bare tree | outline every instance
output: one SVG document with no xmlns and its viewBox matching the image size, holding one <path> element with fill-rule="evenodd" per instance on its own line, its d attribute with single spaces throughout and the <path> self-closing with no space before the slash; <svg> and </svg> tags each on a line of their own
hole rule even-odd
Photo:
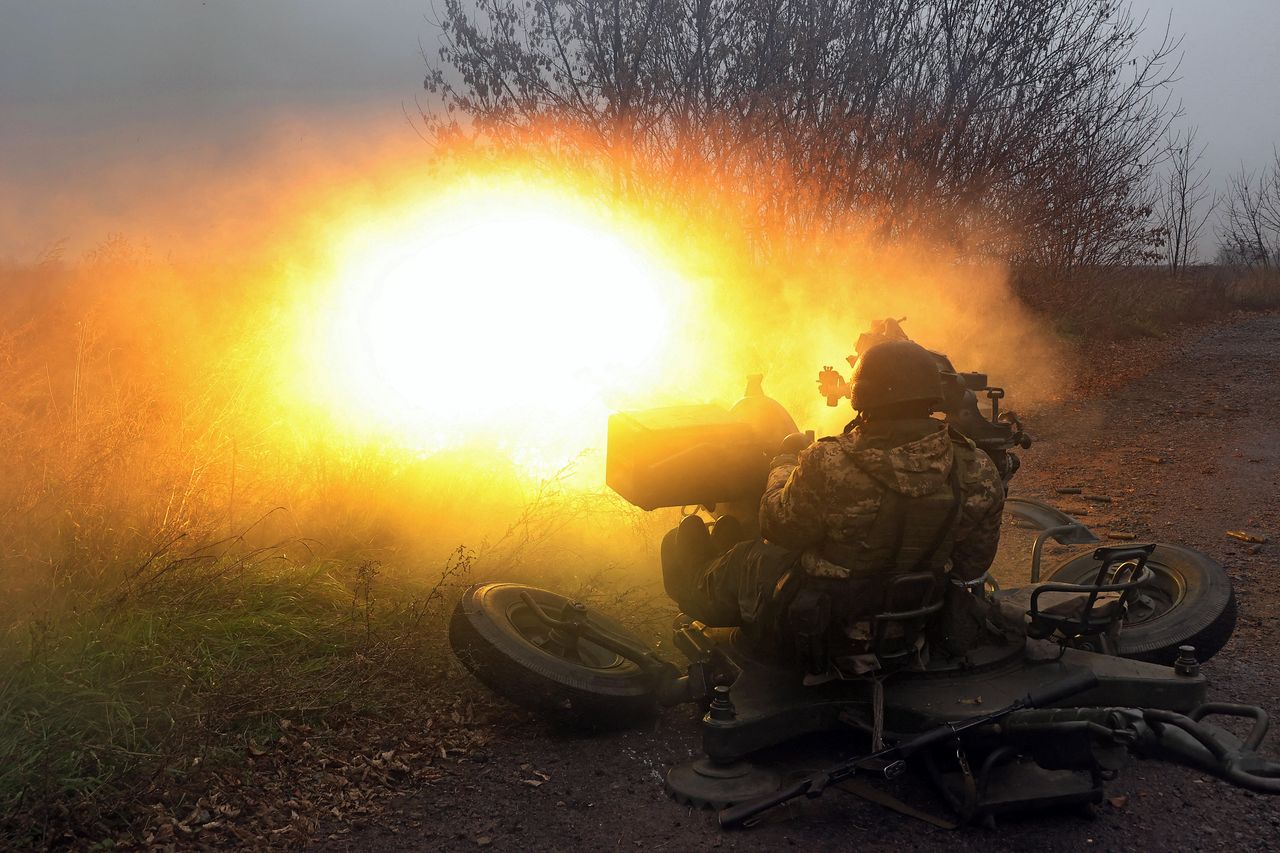
<svg viewBox="0 0 1280 853">
<path fill-rule="evenodd" d="M 1209 172 L 1199 169 L 1205 146 L 1196 147 L 1197 129 L 1193 127 L 1168 139 L 1165 144 L 1166 170 L 1159 180 L 1156 209 L 1156 216 L 1164 242 L 1164 261 L 1173 275 L 1177 275 L 1195 260 L 1197 246 L 1205 225 L 1217 204 L 1217 198 L 1208 188 Z"/>
<path fill-rule="evenodd" d="M 1280 257 L 1280 154 L 1276 154 L 1272 166 L 1260 174 L 1246 171 L 1242 165 L 1240 172 L 1229 177 L 1225 195 L 1225 206 L 1219 238 L 1219 258 L 1225 263 L 1253 268 L 1271 269 Z"/>
<path fill-rule="evenodd" d="M 424 116 L 436 135 L 469 134 L 495 144 L 536 127 L 561 129 L 555 147 L 573 156 L 609 158 L 619 184 L 627 186 L 639 165 L 671 175 L 693 168 L 713 170 L 727 186 L 799 179 L 811 190 L 799 203 L 794 193 L 760 191 L 769 216 L 802 228 L 818 225 L 823 216 L 858 210 L 888 236 L 922 232 L 950 238 L 981 251 L 1050 266 L 1123 262 L 1151 254 L 1157 238 L 1148 222 L 1150 172 L 1171 116 L 1167 96 L 1176 42 L 1167 36 L 1151 54 L 1139 55 L 1135 46 L 1144 24 L 1114 0 L 442 0 L 439 61 L 430 59 L 426 84 L 443 107 Z"/>
<path fill-rule="evenodd" d="M 1280 267 L 1280 149 L 1273 148 L 1273 157 L 1269 172 L 1266 178 L 1266 188 L 1259 213 L 1263 226 L 1270 235 L 1271 259 L 1273 266 Z"/>
</svg>

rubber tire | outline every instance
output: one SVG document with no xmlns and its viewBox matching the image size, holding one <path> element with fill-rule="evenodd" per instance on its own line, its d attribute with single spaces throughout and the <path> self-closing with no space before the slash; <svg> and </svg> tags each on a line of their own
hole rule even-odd
<svg viewBox="0 0 1280 853">
<path fill-rule="evenodd" d="M 1157 545 L 1149 561 L 1179 577 L 1184 596 L 1168 610 L 1142 623 L 1122 627 L 1119 638 L 1119 656 L 1128 658 L 1170 665 L 1177 656 L 1178 646 L 1188 644 L 1195 647 L 1198 661 L 1210 660 L 1226 643 L 1235 629 L 1237 605 L 1230 579 L 1223 566 L 1200 552 L 1180 546 L 1162 543 Z M 1099 566 L 1090 553 L 1070 560 L 1053 571 L 1048 580 L 1071 583 L 1093 583 Z"/>
<path fill-rule="evenodd" d="M 455 608 L 450 624 L 449 641 L 456 658 L 479 680 L 501 696 L 556 723 L 569 728 L 594 731 L 627 728 L 653 716 L 658 710 L 651 679 L 636 664 L 592 645 L 602 660 L 610 657 L 614 660 L 604 667 L 587 666 L 549 652 L 529 640 L 512 620 L 513 615 L 529 611 L 519 595 L 525 591 L 548 613 L 557 617 L 569 598 L 535 587 L 506 583 L 475 584 L 465 592 Z M 588 621 L 611 633 L 623 635 L 643 644 L 618 622 L 598 612 L 588 611 Z"/>
</svg>

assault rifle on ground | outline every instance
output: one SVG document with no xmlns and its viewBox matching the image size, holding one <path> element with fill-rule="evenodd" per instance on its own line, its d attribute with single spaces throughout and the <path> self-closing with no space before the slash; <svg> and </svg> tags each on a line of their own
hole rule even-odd
<svg viewBox="0 0 1280 853">
<path fill-rule="evenodd" d="M 939 726 L 872 754 L 860 757 L 813 774 L 770 794 L 725 808 L 719 812 L 719 823 L 723 828 L 730 829 L 746 825 L 768 810 L 801 797 L 816 798 L 827 788 L 861 773 L 872 774 L 891 779 L 901 774 L 906 768 L 906 760 L 917 752 L 960 737 L 965 731 L 989 725 L 1019 711 L 1044 707 L 1092 688 L 1099 682 L 1092 671 L 1081 671 L 1062 680 L 1031 692 L 1022 699 L 991 713 Z"/>
</svg>

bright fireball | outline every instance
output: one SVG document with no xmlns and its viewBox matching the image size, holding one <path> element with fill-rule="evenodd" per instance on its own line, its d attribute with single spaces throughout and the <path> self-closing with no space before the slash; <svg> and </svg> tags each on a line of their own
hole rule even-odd
<svg viewBox="0 0 1280 853">
<path fill-rule="evenodd" d="M 614 213 L 564 192 L 518 184 L 454 190 L 417 211 L 398 227 L 366 230 L 350 249 L 317 344 L 330 400 L 346 410 L 346 419 L 379 430 L 390 429 L 413 450 L 430 452 L 475 440 L 495 442 L 515 460 L 549 464 L 571 457 L 598 437 L 610 408 L 659 382 L 666 367 L 664 357 L 682 287 L 676 277 Z"/>
</svg>

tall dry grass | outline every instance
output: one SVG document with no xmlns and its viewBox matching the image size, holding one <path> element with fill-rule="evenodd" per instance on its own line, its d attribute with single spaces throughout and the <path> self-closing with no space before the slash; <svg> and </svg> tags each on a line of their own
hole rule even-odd
<svg viewBox="0 0 1280 853">
<path fill-rule="evenodd" d="M 115 239 L 74 266 L 54 259 L 32 267 L 0 269 L 0 610 L 0 845 L 50 842 L 69 829 L 81 837 L 108 837 L 130 818 L 126 804 L 199 766 L 240 761 L 248 744 L 281 721 L 373 717 L 424 702 L 452 666 L 442 637 L 454 594 L 474 577 L 520 579 L 564 588 L 605 604 L 624 596 L 642 604 L 653 597 L 653 521 L 610 497 L 571 487 L 564 475 L 532 480 L 513 466 L 479 452 L 427 459 L 335 433 L 277 391 L 272 354 L 282 343 L 282 289 L 264 270 L 181 269 Z"/>
<path fill-rule="evenodd" d="M 1274 310 L 1280 307 L 1280 271 L 1203 265 L 1187 268 L 1174 277 L 1164 267 L 1129 267 L 1079 270 L 1057 274 L 1042 270 L 1022 269 L 1015 276 L 1014 287 L 1019 296 L 1048 320 L 1058 334 L 1075 339 L 1099 339 L 1136 336 L 1163 337 L 1179 324 L 1211 321 L 1238 310 Z"/>
</svg>

